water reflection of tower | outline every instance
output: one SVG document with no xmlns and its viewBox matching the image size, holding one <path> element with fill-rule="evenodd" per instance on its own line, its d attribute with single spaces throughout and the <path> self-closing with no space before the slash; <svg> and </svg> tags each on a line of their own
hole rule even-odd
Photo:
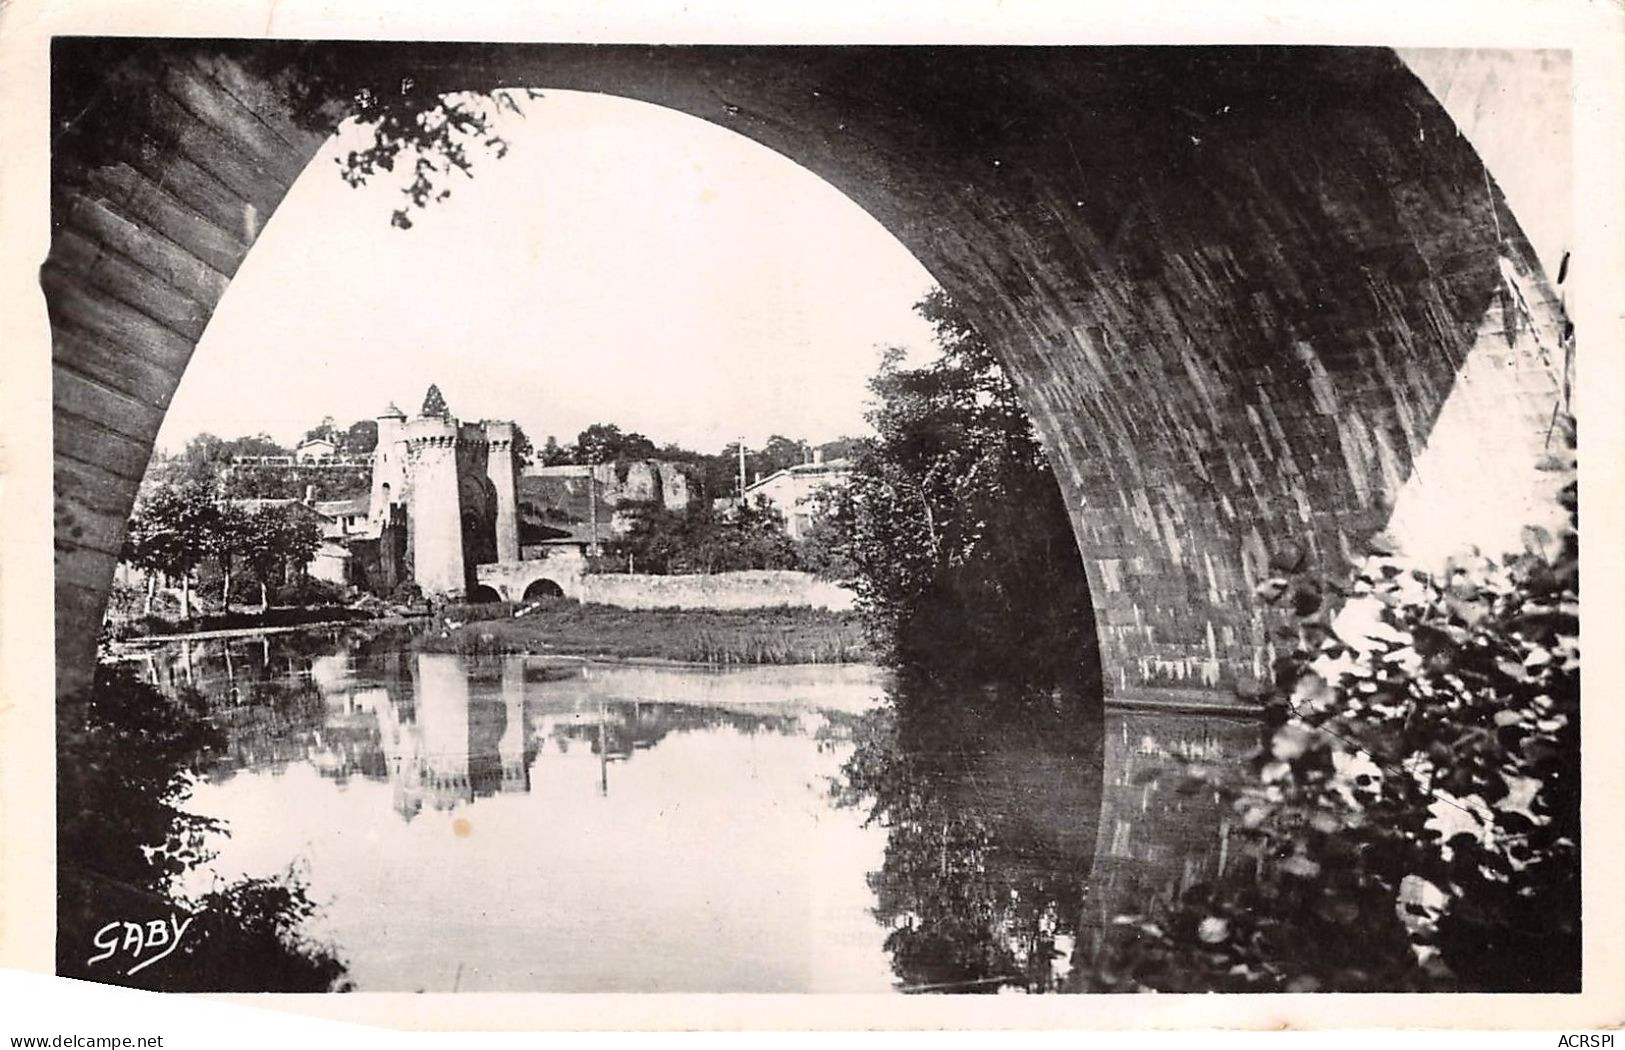
<svg viewBox="0 0 1625 1050">
<path fill-rule="evenodd" d="M 416 659 L 416 722 L 414 736 L 418 783 L 424 799 L 436 809 L 445 809 L 474 798 L 469 770 L 469 683 L 459 660 L 451 654 L 419 654 Z"/>
<path fill-rule="evenodd" d="M 497 745 L 500 763 L 500 777 L 499 790 L 505 793 L 524 793 L 530 790 L 529 772 L 530 758 L 526 745 L 528 740 L 524 718 L 525 682 L 523 657 L 512 657 L 503 661 L 501 676 L 501 696 L 504 719 L 503 731 Z"/>
<path fill-rule="evenodd" d="M 401 674 L 397 681 L 410 687 L 392 690 L 395 711 L 380 720 L 392 750 L 390 765 L 397 811 L 410 819 L 426 805 L 445 810 L 495 793 L 523 793 L 530 789 L 524 717 L 524 682 L 522 661 L 505 661 L 494 676 L 488 667 L 471 667 L 460 655 L 423 653 L 410 657 L 413 675 Z"/>
</svg>

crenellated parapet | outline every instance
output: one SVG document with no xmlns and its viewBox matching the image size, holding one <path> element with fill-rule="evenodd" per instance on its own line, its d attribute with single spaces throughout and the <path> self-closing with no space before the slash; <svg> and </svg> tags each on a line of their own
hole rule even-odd
<svg viewBox="0 0 1625 1050">
<path fill-rule="evenodd" d="M 483 438 L 493 450 L 510 448 L 514 446 L 516 427 L 512 421 L 485 420 L 478 424 L 482 432 Z"/>
<path fill-rule="evenodd" d="M 409 448 L 449 448 L 457 445 L 460 435 L 460 426 L 455 419 L 420 416 L 406 421 L 401 428 L 401 436 Z"/>
<path fill-rule="evenodd" d="M 480 423 L 459 423 L 457 433 L 459 443 L 473 447 L 483 448 L 489 444 L 484 424 Z"/>
<path fill-rule="evenodd" d="M 409 449 L 430 448 L 453 448 L 460 444 L 460 438 L 455 435 L 414 435 L 406 438 Z"/>
</svg>

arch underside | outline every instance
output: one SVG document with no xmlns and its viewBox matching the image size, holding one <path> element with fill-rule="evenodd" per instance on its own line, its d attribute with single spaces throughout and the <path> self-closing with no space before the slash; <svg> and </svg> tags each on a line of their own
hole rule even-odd
<svg viewBox="0 0 1625 1050">
<path fill-rule="evenodd" d="M 549 578 L 541 577 L 530 581 L 524 588 L 520 596 L 521 600 L 529 602 L 551 597 L 564 597 L 564 590 L 559 583 Z"/>
<path fill-rule="evenodd" d="M 819 174 L 885 225 L 965 308 L 1009 369 L 1055 466 L 1091 582 L 1108 687 L 1119 692 L 1169 685 L 1228 688 L 1265 672 L 1269 628 L 1251 593 L 1274 559 L 1309 559 L 1333 569 L 1359 552 L 1411 491 L 1409 520 L 1480 517 L 1460 504 L 1485 496 L 1488 513 L 1524 513 L 1493 492 L 1498 470 L 1519 478 L 1558 397 L 1558 307 L 1531 251 L 1478 157 L 1429 90 L 1387 49 L 928 48 L 492 46 L 167 42 L 114 45 L 59 39 L 53 60 L 91 77 L 147 70 L 161 88 L 125 145 L 68 146 L 54 161 L 52 250 L 42 272 L 55 345 L 58 692 L 84 683 L 125 521 L 170 396 L 220 295 L 263 224 L 328 132 L 291 102 L 285 78 L 326 64 L 373 63 L 436 91 L 522 86 L 598 91 L 660 104 L 733 128 Z M 1473 477 L 1418 478 L 1447 401 L 1473 467 L 1474 429 L 1516 436 L 1487 443 Z"/>
</svg>

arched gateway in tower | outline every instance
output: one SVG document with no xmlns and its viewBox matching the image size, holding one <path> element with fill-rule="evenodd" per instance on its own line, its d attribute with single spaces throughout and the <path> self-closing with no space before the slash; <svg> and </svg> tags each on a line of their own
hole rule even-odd
<svg viewBox="0 0 1625 1050">
<path fill-rule="evenodd" d="M 378 443 L 374 453 L 369 521 L 382 546 L 403 549 L 402 563 L 386 574 L 386 583 L 413 582 L 429 597 L 459 599 L 474 593 L 476 566 L 519 558 L 514 424 L 510 421 L 462 422 L 452 415 L 437 387 L 431 384 L 419 414 L 409 419 L 392 403 L 378 417 Z"/>
</svg>

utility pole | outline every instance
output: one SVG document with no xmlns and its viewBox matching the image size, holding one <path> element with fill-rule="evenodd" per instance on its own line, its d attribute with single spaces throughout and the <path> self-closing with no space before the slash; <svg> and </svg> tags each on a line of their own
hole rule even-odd
<svg viewBox="0 0 1625 1050">
<path fill-rule="evenodd" d="M 746 485 L 745 442 L 743 435 L 738 438 L 739 480 L 739 494 L 741 503 L 743 505 Z"/>
<path fill-rule="evenodd" d="M 600 554 L 597 522 L 595 480 L 596 470 L 596 456 L 589 460 L 588 486 L 590 529 L 591 544 L 589 549 L 594 558 Z"/>
<path fill-rule="evenodd" d="M 598 734 L 598 740 L 600 756 L 600 790 L 601 796 L 607 797 L 607 768 L 608 764 L 607 743 L 607 706 L 604 701 L 600 700 L 599 707 Z"/>
</svg>

